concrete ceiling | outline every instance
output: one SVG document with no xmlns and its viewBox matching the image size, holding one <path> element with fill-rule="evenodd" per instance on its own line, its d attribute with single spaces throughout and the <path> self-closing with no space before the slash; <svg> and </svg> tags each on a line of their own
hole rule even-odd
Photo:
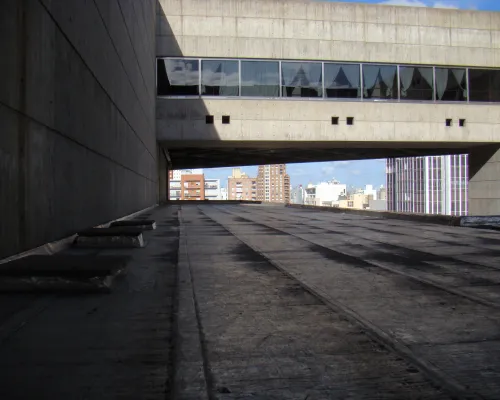
<svg viewBox="0 0 500 400">
<path fill-rule="evenodd" d="M 370 143 L 362 142 L 356 143 L 308 142 L 295 143 L 287 142 L 278 143 L 258 142 L 230 142 L 218 143 L 213 142 L 180 147 L 175 143 L 162 143 L 163 147 L 167 150 L 172 162 L 172 167 L 176 169 L 191 168 L 203 168 L 269 164 L 280 163 L 298 163 L 331 161 L 373 159 L 395 157 L 404 157 L 455 154 L 467 153 L 470 147 L 475 147 L 481 144 L 473 146 L 469 143 L 391 143 L 389 147 L 379 147 L 389 143 Z"/>
</svg>

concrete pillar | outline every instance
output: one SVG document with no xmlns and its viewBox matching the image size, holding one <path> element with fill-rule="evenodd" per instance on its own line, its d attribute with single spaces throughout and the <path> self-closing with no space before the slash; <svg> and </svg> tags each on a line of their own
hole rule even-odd
<svg viewBox="0 0 500 400">
<path fill-rule="evenodd" d="M 168 199 L 168 181 L 169 183 L 168 174 L 168 166 L 166 158 L 162 148 L 159 144 L 158 147 L 158 186 L 159 184 L 158 191 L 158 204 L 165 203 Z"/>
<path fill-rule="evenodd" d="M 489 145 L 470 149 L 469 152 L 469 177 L 468 200 L 468 215 L 474 216 L 483 215 L 500 215 L 500 145 Z"/>
</svg>

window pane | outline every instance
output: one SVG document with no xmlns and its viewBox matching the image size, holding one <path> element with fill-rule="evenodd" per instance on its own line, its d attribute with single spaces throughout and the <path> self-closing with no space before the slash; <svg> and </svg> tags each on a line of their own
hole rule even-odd
<svg viewBox="0 0 500 400">
<path fill-rule="evenodd" d="M 322 64 L 316 63 L 284 62 L 282 65 L 282 73 L 283 97 L 322 97 Z"/>
<path fill-rule="evenodd" d="M 401 100 L 433 100 L 433 69 L 429 67 L 400 67 L 400 85 L 401 91 L 400 96 Z"/>
<path fill-rule="evenodd" d="M 455 68 L 436 68 L 436 80 L 435 84 L 436 88 L 436 99 L 446 101 L 465 101 L 467 97 L 466 73 L 465 69 Z"/>
<path fill-rule="evenodd" d="M 239 74 L 238 61 L 216 60 L 202 60 L 202 95 L 217 96 L 239 96 Z"/>
<path fill-rule="evenodd" d="M 325 85 L 326 97 L 331 98 L 360 98 L 360 65 L 350 64 L 341 64 L 325 63 Z"/>
<path fill-rule="evenodd" d="M 241 61 L 241 91 L 242 96 L 279 97 L 280 84 L 279 83 L 279 62 L 251 61 Z"/>
<path fill-rule="evenodd" d="M 363 65 L 363 74 L 364 98 L 379 99 L 398 99 L 397 86 L 397 67 L 394 65 Z"/>
<path fill-rule="evenodd" d="M 157 94 L 161 96 L 184 96 L 199 95 L 199 64 L 198 60 L 175 59 L 157 59 Z"/>
<path fill-rule="evenodd" d="M 500 102 L 500 70 L 491 70 L 469 69 L 469 92 L 471 101 Z"/>
</svg>

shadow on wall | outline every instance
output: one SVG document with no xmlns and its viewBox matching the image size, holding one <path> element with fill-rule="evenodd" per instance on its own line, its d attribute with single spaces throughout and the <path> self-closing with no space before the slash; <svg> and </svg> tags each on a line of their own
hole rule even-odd
<svg viewBox="0 0 500 400">
<path fill-rule="evenodd" d="M 157 98 L 156 109 L 156 123 L 157 137 L 159 137 L 161 132 L 176 132 L 180 139 L 184 139 L 188 140 L 194 136 L 200 137 L 201 136 L 207 140 L 219 140 L 220 136 L 217 131 L 215 124 L 220 123 L 222 119 L 222 115 L 212 115 L 201 98 L 192 97 L 194 98 L 178 99 L 179 107 L 172 109 L 169 105 L 169 101 L 161 98 Z M 182 51 L 171 28 L 162 4 L 158 0 L 157 9 L 156 54 L 157 58 L 164 57 L 183 57 Z M 159 69 L 157 60 L 157 69 L 158 73 L 157 82 L 167 82 L 166 70 L 161 64 Z M 187 164 L 182 158 L 182 151 L 176 151 L 176 156 L 177 164 Z M 213 123 L 207 123 L 207 118 L 209 121 L 211 115 L 213 118 Z M 175 160 L 172 167 L 177 170 Z M 192 152 L 189 152 L 189 157 L 192 158 Z M 189 120 L 189 125 L 183 122 Z"/>
</svg>

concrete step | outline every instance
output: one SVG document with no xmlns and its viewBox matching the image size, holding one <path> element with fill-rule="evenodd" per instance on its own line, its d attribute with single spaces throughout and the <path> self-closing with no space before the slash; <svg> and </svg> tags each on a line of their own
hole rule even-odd
<svg viewBox="0 0 500 400">
<path fill-rule="evenodd" d="M 93 228 L 80 232 L 79 232 L 74 242 L 74 245 L 80 247 L 114 248 L 142 248 L 145 244 L 142 233 L 142 229 L 135 227 L 131 227 L 123 226 L 125 227 Z"/>
<path fill-rule="evenodd" d="M 123 256 L 104 256 L 32 255 L 0 265 L 0 292 L 91 292 L 100 291 L 109 292 L 116 277 L 124 273 L 129 257 Z"/>
<path fill-rule="evenodd" d="M 110 224 L 110 227 L 133 227 L 144 230 L 155 230 L 156 228 L 156 222 L 153 220 L 131 219 L 133 220 L 131 220 L 115 221 Z"/>
</svg>

